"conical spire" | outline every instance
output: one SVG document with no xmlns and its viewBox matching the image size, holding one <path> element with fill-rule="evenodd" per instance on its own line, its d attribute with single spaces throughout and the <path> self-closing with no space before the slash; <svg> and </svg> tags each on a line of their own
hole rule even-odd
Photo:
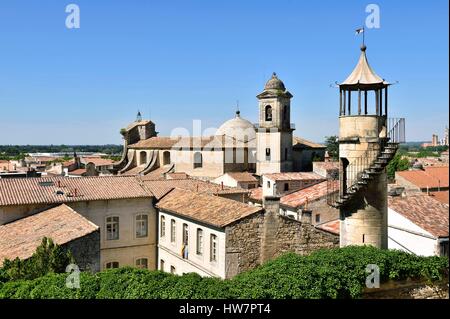
<svg viewBox="0 0 450 319">
<path fill-rule="evenodd" d="M 340 85 L 350 86 L 363 85 L 373 85 L 388 84 L 385 80 L 376 74 L 376 73 L 370 66 L 367 59 L 366 52 L 367 47 L 363 44 L 361 47 L 361 52 L 359 60 L 356 66 L 350 75 Z"/>
</svg>

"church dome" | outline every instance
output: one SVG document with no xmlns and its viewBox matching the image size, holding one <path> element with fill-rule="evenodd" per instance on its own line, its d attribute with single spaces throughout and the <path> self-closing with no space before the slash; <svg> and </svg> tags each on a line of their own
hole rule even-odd
<svg viewBox="0 0 450 319">
<path fill-rule="evenodd" d="M 216 136 L 226 135 L 226 136 L 234 138 L 238 140 L 247 140 L 255 135 L 255 128 L 253 124 L 247 120 L 240 117 L 240 113 L 238 110 L 235 117 L 225 122 L 220 126 L 216 132 Z"/>
<path fill-rule="evenodd" d="M 277 76 L 275 72 L 272 75 L 272 76 L 265 85 L 264 90 L 280 90 L 285 91 L 286 89 L 284 84 Z"/>
</svg>

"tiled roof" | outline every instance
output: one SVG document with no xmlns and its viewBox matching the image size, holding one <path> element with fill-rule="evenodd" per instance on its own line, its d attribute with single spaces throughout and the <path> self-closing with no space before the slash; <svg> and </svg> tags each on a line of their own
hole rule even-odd
<svg viewBox="0 0 450 319">
<path fill-rule="evenodd" d="M 424 188 L 431 187 L 429 188 L 445 187 L 449 187 L 449 167 L 448 166 L 444 167 L 425 167 L 424 170 L 418 170 L 404 171 L 396 172 L 397 175 L 402 177 L 410 182 L 420 188 Z"/>
<path fill-rule="evenodd" d="M 186 217 L 218 227 L 223 227 L 243 218 L 264 210 L 260 207 L 251 206 L 233 200 L 224 198 L 217 196 L 199 193 L 175 188 L 160 200 L 156 205 L 159 209 Z"/>
<path fill-rule="evenodd" d="M 227 147 L 247 147 L 249 144 L 246 142 L 241 142 L 231 137 L 225 136 L 202 136 L 200 137 L 153 137 L 143 140 L 137 142 L 129 145 L 129 148 L 134 149 L 180 149 L 184 148 L 188 149 L 193 148 L 206 148 L 211 150 L 220 149 Z"/>
<path fill-rule="evenodd" d="M 322 182 L 303 189 L 294 192 L 281 197 L 280 202 L 281 205 L 288 206 L 293 208 L 297 208 L 304 205 L 308 202 L 316 201 L 327 196 L 328 192 L 329 192 L 328 187 L 328 181 Z M 335 184 L 332 189 L 338 189 L 339 181 L 338 180 L 334 181 L 331 181 Z"/>
<path fill-rule="evenodd" d="M 86 169 L 80 168 L 81 169 L 76 169 L 72 171 L 69 172 L 69 175 L 72 175 L 81 176 L 85 174 L 86 174 Z"/>
<path fill-rule="evenodd" d="M 142 120 L 140 121 L 136 121 L 129 124 L 126 128 L 127 132 L 128 131 L 135 127 L 139 125 L 146 125 L 150 123 L 154 123 L 152 121 L 146 120 Z"/>
<path fill-rule="evenodd" d="M 219 185 L 214 183 L 200 180 L 192 179 L 173 179 L 152 181 L 143 179 L 143 182 L 146 188 L 150 190 L 154 195 L 158 199 L 163 196 L 167 193 L 174 188 L 176 188 L 214 195 L 231 194 L 246 194 L 250 191 L 240 188 L 237 188 Z"/>
<path fill-rule="evenodd" d="M 108 166 L 113 164 L 114 162 L 114 161 L 110 159 L 106 159 L 99 157 L 82 157 L 81 160 L 81 162 L 85 164 L 89 163 L 93 163 L 96 167 L 99 166 Z"/>
<path fill-rule="evenodd" d="M 328 232 L 333 234 L 338 235 L 340 234 L 340 220 L 338 219 L 334 220 L 333 220 L 322 223 L 315 226 L 317 228 Z"/>
<path fill-rule="evenodd" d="M 28 217 L 23 218 L 14 222 L 0 226 L 0 266 L 2 265 L 5 258 L 12 260 L 17 257 L 21 259 L 26 259 L 32 256 L 36 249 L 41 243 L 43 237 L 51 238 L 56 244 L 61 245 L 87 235 L 99 229 L 99 227 L 95 225 L 66 205 L 63 204 Z"/>
<path fill-rule="evenodd" d="M 290 172 L 288 173 L 278 173 L 264 174 L 264 176 L 274 181 L 286 181 L 305 180 L 324 180 L 324 177 L 315 173 L 311 172 Z"/>
<path fill-rule="evenodd" d="M 432 197 L 425 194 L 418 194 L 416 195 L 410 195 L 403 197 L 402 196 L 394 197 L 388 196 L 388 204 L 389 208 L 402 215 L 415 224 L 437 237 L 449 237 L 449 205 L 439 202 Z"/>
<path fill-rule="evenodd" d="M 302 149 L 303 148 L 313 148 L 324 149 L 327 147 L 324 145 L 320 144 L 309 141 L 303 138 L 298 137 L 294 136 L 293 139 L 293 147 Z"/>
<path fill-rule="evenodd" d="M 304 206 L 307 202 L 311 203 L 325 197 L 328 193 L 328 188 L 327 181 L 325 181 L 305 188 L 280 197 L 280 205 L 287 206 L 296 209 L 301 206 Z M 252 201 L 262 202 L 263 192 L 263 187 L 258 187 L 260 188 L 251 189 L 249 197 Z M 339 181 L 332 181 L 336 184 L 333 185 L 333 189 L 338 189 Z"/>
<path fill-rule="evenodd" d="M 167 179 L 176 180 L 184 179 L 188 179 L 189 177 L 189 175 L 187 173 L 183 172 L 178 172 L 176 173 L 167 173 L 166 176 Z"/>
<path fill-rule="evenodd" d="M 248 172 L 229 172 L 231 173 L 226 173 L 235 180 L 239 182 L 258 182 L 258 179 L 250 173 Z"/>
<path fill-rule="evenodd" d="M 339 162 L 335 161 L 329 161 L 327 162 L 313 162 L 313 166 L 319 168 L 326 170 L 338 170 L 339 168 Z"/>
<path fill-rule="evenodd" d="M 28 178 L 0 179 L 0 206 L 35 204 L 47 204 L 85 201 L 100 200 L 108 200 L 132 198 L 139 198 L 152 197 L 152 193 L 143 186 L 141 181 L 135 177 L 115 176 L 105 176 L 101 177 L 84 177 L 76 178 L 54 177 Z M 58 194 L 59 190 L 63 194 Z"/>
<path fill-rule="evenodd" d="M 431 192 L 430 195 L 435 199 L 445 204 L 449 204 L 449 191 L 439 191 L 437 192 Z"/>
<path fill-rule="evenodd" d="M 164 165 L 166 166 L 162 166 L 152 171 L 145 175 L 139 177 L 143 180 L 165 180 L 165 174 L 166 174 L 173 169 L 173 166 L 171 165 Z M 127 174 L 128 175 L 130 171 L 128 171 L 124 174 Z M 143 168 L 139 169 L 142 170 L 143 170 Z"/>
</svg>

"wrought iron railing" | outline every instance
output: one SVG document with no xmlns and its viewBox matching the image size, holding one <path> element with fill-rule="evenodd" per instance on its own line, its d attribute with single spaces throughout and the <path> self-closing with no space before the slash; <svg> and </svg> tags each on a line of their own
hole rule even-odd
<svg viewBox="0 0 450 319">
<path fill-rule="evenodd" d="M 385 149 L 387 143 L 405 143 L 405 118 L 389 118 L 386 123 L 387 139 L 379 143 L 380 147 L 377 149 L 367 149 L 362 156 L 354 159 L 348 163 L 345 169 L 345 174 L 340 174 L 345 180 L 345 187 L 342 191 L 340 188 L 340 183 L 336 183 L 336 178 L 338 179 L 341 177 L 332 176 L 328 176 L 327 181 L 328 181 L 327 186 L 327 201 L 329 205 L 334 205 L 338 199 L 346 196 L 351 189 L 358 189 L 357 187 L 358 183 L 364 183 L 363 180 L 364 175 L 367 175 L 368 170 L 374 165 L 376 160 L 380 157 Z M 343 168 L 340 165 L 340 170 Z"/>
</svg>

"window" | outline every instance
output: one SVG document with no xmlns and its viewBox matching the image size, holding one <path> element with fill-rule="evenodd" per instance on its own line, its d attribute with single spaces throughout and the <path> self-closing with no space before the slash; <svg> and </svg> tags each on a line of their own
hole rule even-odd
<svg viewBox="0 0 450 319">
<path fill-rule="evenodd" d="M 196 251 L 198 255 L 203 255 L 203 230 L 199 228 L 197 228 L 197 232 Z"/>
<path fill-rule="evenodd" d="M 163 165 L 167 165 L 171 163 L 170 154 L 170 152 L 169 151 L 165 151 L 163 154 Z"/>
<path fill-rule="evenodd" d="M 163 271 L 164 271 L 165 265 L 165 261 L 161 259 L 160 262 L 160 270 Z"/>
<path fill-rule="evenodd" d="M 119 268 L 119 262 L 113 261 L 115 262 L 110 262 L 106 263 L 106 267 L 104 268 L 109 269 Z"/>
<path fill-rule="evenodd" d="M 283 121 L 285 121 L 285 123 L 288 119 L 287 117 L 288 105 L 284 105 L 283 110 Z"/>
<path fill-rule="evenodd" d="M 270 105 L 266 105 L 268 106 L 265 106 L 265 121 L 272 121 L 272 107 Z"/>
<path fill-rule="evenodd" d="M 172 219 L 171 222 L 171 241 L 173 244 L 176 240 L 176 224 L 175 220 Z"/>
<path fill-rule="evenodd" d="M 202 154 L 200 152 L 196 152 L 195 154 L 194 152 L 194 169 L 197 168 L 202 168 Z"/>
<path fill-rule="evenodd" d="M 316 214 L 315 218 L 315 222 L 318 223 L 320 222 L 320 214 Z"/>
<path fill-rule="evenodd" d="M 182 257 L 185 259 L 189 258 L 188 257 L 188 239 L 189 237 L 188 226 L 187 224 L 183 224 L 183 232 L 182 241 L 183 245 L 182 246 Z"/>
<path fill-rule="evenodd" d="M 213 234 L 211 234 L 210 241 L 210 261 L 215 262 L 217 261 L 217 236 Z"/>
<path fill-rule="evenodd" d="M 170 268 L 170 272 L 173 274 L 177 273 L 176 272 L 176 270 L 174 266 L 171 266 Z"/>
<path fill-rule="evenodd" d="M 271 187 L 270 182 L 271 181 L 267 181 L 267 187 L 270 188 Z"/>
<path fill-rule="evenodd" d="M 148 269 L 148 259 L 146 258 L 138 258 L 140 259 L 136 259 L 136 267 L 142 269 Z"/>
<path fill-rule="evenodd" d="M 141 151 L 140 154 L 140 165 L 148 163 L 147 162 L 147 153 L 145 151 Z"/>
<path fill-rule="evenodd" d="M 136 238 L 143 238 L 148 236 L 148 215 L 144 214 L 141 214 L 136 216 L 136 222 L 135 220 L 136 226 Z"/>
<path fill-rule="evenodd" d="M 285 160 L 288 160 L 288 150 L 289 149 L 285 148 L 285 155 L 284 153 Z"/>
<path fill-rule="evenodd" d="M 257 187 L 256 186 L 255 184 L 248 184 L 248 189 L 252 189 Z"/>
<path fill-rule="evenodd" d="M 266 161 L 270 161 L 271 157 L 271 152 L 270 148 L 266 148 L 265 153 L 266 157 Z"/>
<path fill-rule="evenodd" d="M 115 216 L 113 217 L 107 217 L 106 222 L 106 236 L 107 236 L 106 240 L 118 240 L 119 238 L 119 217 Z"/>
<path fill-rule="evenodd" d="M 288 191 L 289 189 L 289 183 L 284 183 L 284 191 Z"/>
<path fill-rule="evenodd" d="M 160 219 L 160 235 L 161 237 L 165 237 L 165 227 L 166 229 L 165 222 L 165 216 L 161 216 Z"/>
</svg>

